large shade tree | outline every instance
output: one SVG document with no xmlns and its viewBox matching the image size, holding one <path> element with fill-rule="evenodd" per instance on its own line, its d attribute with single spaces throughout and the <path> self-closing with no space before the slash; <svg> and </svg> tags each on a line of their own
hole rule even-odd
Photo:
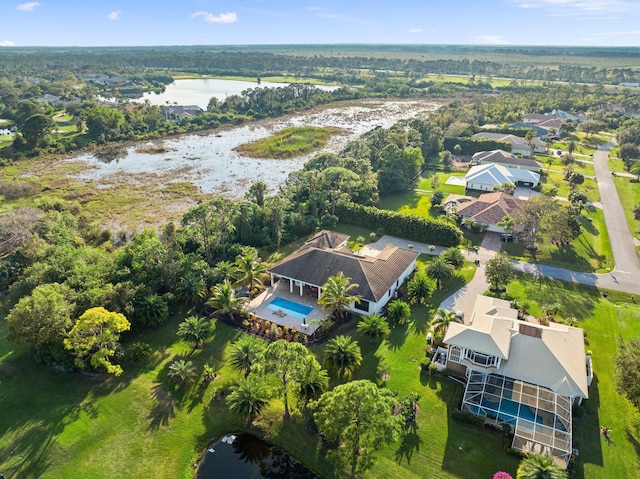
<svg viewBox="0 0 640 479">
<path fill-rule="evenodd" d="M 64 342 L 65 347 L 76 357 L 75 361 L 77 366 L 83 369 L 103 370 L 117 376 L 123 372 L 120 365 L 112 363 L 111 359 L 114 354 L 119 343 L 120 333 L 130 329 L 130 324 L 124 315 L 116 312 L 111 312 L 102 307 L 89 308 L 76 322 Z"/>
<path fill-rule="evenodd" d="M 490 284 L 492 290 L 498 290 L 507 286 L 513 277 L 514 276 L 513 267 L 509 258 L 506 254 L 499 253 L 487 261 L 485 268 L 485 278 Z"/>
<path fill-rule="evenodd" d="M 290 415 L 288 396 L 289 388 L 291 383 L 298 383 L 302 375 L 304 362 L 310 359 L 311 353 L 302 343 L 292 342 L 281 339 L 268 345 L 265 351 L 265 356 L 267 363 L 267 371 L 274 373 L 280 381 L 280 391 L 282 395 L 284 404 L 284 418 L 288 419 Z"/>
<path fill-rule="evenodd" d="M 25 346 L 30 349 L 45 361 L 60 360 L 65 354 L 63 340 L 73 325 L 71 317 L 74 305 L 66 299 L 72 295 L 70 289 L 58 283 L 39 285 L 32 291 L 31 295 L 22 297 L 6 317 L 9 334 L 9 339 Z"/>
<path fill-rule="evenodd" d="M 351 303 L 359 303 L 361 299 L 361 295 L 352 294 L 353 290 L 359 288 L 358 284 L 352 283 L 350 278 L 344 276 L 343 272 L 339 272 L 336 276 L 329 277 L 327 281 L 322 287 L 321 294 L 318 300 L 318 304 L 322 306 L 323 310 L 329 310 L 334 317 L 342 317 L 344 313 Z"/>
<path fill-rule="evenodd" d="M 619 339 L 617 352 L 615 358 L 616 384 L 618 392 L 628 398 L 635 407 L 640 410 L 640 337 L 626 341 Z"/>
<path fill-rule="evenodd" d="M 386 389 L 381 389 L 368 380 L 359 380 L 337 386 L 332 390 L 323 394 L 320 399 L 310 405 L 314 411 L 314 419 L 319 431 L 329 440 L 337 442 L 340 447 L 328 453 L 338 466 L 348 468 L 350 477 L 355 477 L 357 473 L 371 467 L 373 460 L 372 454 L 385 444 L 396 440 L 401 429 L 401 418 L 392 414 L 396 401 L 392 392 Z"/>
</svg>

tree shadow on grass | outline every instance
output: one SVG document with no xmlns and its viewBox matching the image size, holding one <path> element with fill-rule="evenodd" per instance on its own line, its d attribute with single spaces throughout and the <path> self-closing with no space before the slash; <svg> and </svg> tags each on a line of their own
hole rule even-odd
<svg viewBox="0 0 640 479">
<path fill-rule="evenodd" d="M 584 463 L 589 463 L 599 466 L 603 466 L 602 444 L 601 440 L 600 427 L 605 425 L 601 425 L 599 417 L 600 403 L 598 383 L 597 375 L 594 375 L 593 381 L 589 389 L 589 399 L 583 402 L 586 413 L 583 417 L 574 420 L 573 435 L 573 447 L 579 449 L 579 459 L 576 463 L 576 469 L 575 476 L 578 478 L 584 478 Z"/>
<path fill-rule="evenodd" d="M 417 425 L 414 421 L 408 428 L 403 431 L 400 444 L 395 453 L 395 459 L 398 464 L 402 464 L 403 460 L 406 460 L 407 465 L 410 465 L 413 454 L 418 453 L 420 449 L 421 439 L 417 431 Z"/>
<path fill-rule="evenodd" d="M 170 420 L 176 416 L 176 401 L 172 394 L 165 389 L 162 383 L 155 385 L 152 389 L 152 396 L 154 401 L 154 405 L 148 415 L 149 422 L 148 430 L 156 430 L 164 426 L 168 426 Z"/>
<path fill-rule="evenodd" d="M 407 337 L 408 331 L 408 324 L 399 324 L 392 327 L 391 332 L 386 340 L 390 349 L 392 350 L 396 350 L 401 348 L 405 342 Z"/>
</svg>

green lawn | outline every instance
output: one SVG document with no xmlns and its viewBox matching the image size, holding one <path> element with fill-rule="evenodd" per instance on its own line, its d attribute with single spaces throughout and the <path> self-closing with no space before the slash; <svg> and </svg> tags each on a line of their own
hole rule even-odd
<svg viewBox="0 0 640 479">
<path fill-rule="evenodd" d="M 627 340 L 640 336 L 640 307 L 631 301 L 628 295 L 610 291 L 609 300 L 603 299 L 596 289 L 546 278 L 540 284 L 523 275 L 508 287 L 508 295 L 530 302 L 532 315 L 540 314 L 540 305 L 557 302 L 561 305 L 559 312 L 562 317 L 573 316 L 579 319 L 579 326 L 585 330 L 586 337 L 585 341 L 586 349 L 591 350 L 595 376 L 589 391 L 590 398 L 583 402 L 588 414 L 574 421 L 574 446 L 581 452 L 576 473 L 577 479 L 619 479 L 640 477 L 640 469 L 638 445 L 640 441 L 640 415 L 627 400 L 616 393 L 614 379 L 614 359 L 617 339 L 621 337 Z M 612 441 L 609 445 L 599 432 L 600 427 L 610 427 Z"/>
<path fill-rule="evenodd" d="M 583 212 L 581 223 L 583 228 L 581 235 L 567 246 L 559 247 L 544 241 L 538 243 L 538 249 L 534 255 L 525 248 L 525 242 L 516 242 L 503 244 L 502 250 L 506 252 L 515 259 L 545 264 L 583 272 L 605 272 L 610 270 L 613 264 L 610 241 L 606 227 L 602 210 L 596 210 L 588 212 Z"/>
<path fill-rule="evenodd" d="M 640 237 L 640 221 L 635 220 L 633 214 L 633 210 L 636 205 L 640 204 L 640 184 L 635 179 L 622 177 L 615 177 L 614 182 L 624 210 L 630 230 L 636 237 Z"/>
<path fill-rule="evenodd" d="M 395 211 L 407 214 L 416 214 L 425 217 L 434 217 L 434 213 L 431 208 L 431 201 L 430 203 L 431 194 L 412 191 L 381 197 L 379 201 L 379 208 Z"/>
<path fill-rule="evenodd" d="M 558 170 L 562 170 L 567 166 L 562 163 L 562 161 L 560 157 L 553 155 L 536 155 L 536 160 L 541 163 L 543 167 L 542 170 L 546 173 L 549 169 Z M 586 176 L 595 176 L 595 172 L 592 161 L 588 160 L 583 161 L 576 161 L 572 164 L 575 170 L 576 171 Z M 550 167 L 548 161 L 552 160 Z M 583 158 L 576 158 L 581 160 Z"/>
<path fill-rule="evenodd" d="M 464 177 L 467 172 L 427 172 L 419 179 L 416 187 L 417 189 L 431 192 L 437 189 L 449 194 L 458 194 L 463 195 L 465 194 L 465 190 L 464 186 L 447 185 L 446 182 L 449 177 Z M 435 189 L 431 186 L 433 179 L 433 175 L 437 175 L 439 184 Z"/>
<path fill-rule="evenodd" d="M 570 190 L 568 182 L 564 180 L 564 174 L 559 172 L 550 171 L 549 173 L 541 176 L 541 183 L 548 186 L 551 185 L 558 187 L 558 191 L 557 196 L 567 198 L 569 194 Z M 578 186 L 577 188 L 583 191 L 586 195 L 589 201 L 595 202 L 599 201 L 599 192 L 596 180 L 585 178 L 584 183 Z M 575 168 L 575 171 L 582 172 L 579 168 Z"/>
<path fill-rule="evenodd" d="M 243 425 L 227 411 L 223 401 L 213 399 L 215 392 L 225 389 L 240 376 L 225 363 L 226 348 L 240 333 L 221 323 L 216 324 L 214 338 L 188 358 L 201 370 L 206 362 L 218 370 L 220 378 L 204 388 L 194 385 L 184 390 L 175 390 L 167 384 L 167 365 L 177 357 L 187 357 L 190 347 L 176 338 L 177 323 L 189 312 L 184 311 L 158 329 L 146 334 L 144 339 L 154 347 L 154 356 L 141 367 L 128 367 L 122 377 L 109 379 L 62 372 L 35 364 L 24 351 L 5 341 L 6 327 L 0 322 L 0 397 L 3 413 L 0 417 L 0 470 L 9 477 L 30 478 L 76 478 L 81 470 L 83 478 L 148 478 L 193 478 L 193 465 L 208 444 L 224 433 L 243 430 Z M 386 386 L 403 394 L 414 391 L 422 394 L 416 432 L 407 432 L 400 442 L 387 446 L 379 453 L 374 466 L 364 477 L 391 477 L 486 478 L 499 469 L 515 472 L 517 459 L 502 453 L 501 435 L 452 421 L 449 414 L 458 405 L 462 392 L 462 385 L 444 377 L 430 377 L 419 372 L 418 361 L 425 353 L 426 324 L 436 306 L 413 308 L 414 320 L 410 325 L 395 328 L 390 338 L 382 343 L 372 343 L 355 332 L 355 320 L 342 327 L 341 333 L 353 334 L 362 347 L 365 361 L 354 377 L 377 380 L 375 372 L 379 359 L 384 356 L 392 364 L 391 377 Z M 276 397 L 251 432 L 283 447 L 322 477 L 336 477 L 316 437 L 307 431 L 302 417 L 297 410 L 290 421 L 282 423 L 282 402 Z M 435 295 L 433 304 L 437 304 L 471 277 L 475 268 L 466 266 L 461 276 L 452 279 Z M 322 345 L 313 349 L 321 359 Z"/>
</svg>

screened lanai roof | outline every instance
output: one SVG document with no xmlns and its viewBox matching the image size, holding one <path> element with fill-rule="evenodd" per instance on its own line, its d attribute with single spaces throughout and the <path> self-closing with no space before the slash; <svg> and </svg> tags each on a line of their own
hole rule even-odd
<svg viewBox="0 0 640 479">
<path fill-rule="evenodd" d="M 490 374 L 474 371 L 469 374 L 462 405 L 462 410 L 480 416 L 497 424 L 504 423 L 511 425 L 514 436 L 512 448 L 524 452 L 537 452 L 543 454 L 549 454 L 566 464 L 572 452 L 572 435 L 571 402 L 570 398 L 555 393 L 547 388 L 494 373 Z"/>
</svg>

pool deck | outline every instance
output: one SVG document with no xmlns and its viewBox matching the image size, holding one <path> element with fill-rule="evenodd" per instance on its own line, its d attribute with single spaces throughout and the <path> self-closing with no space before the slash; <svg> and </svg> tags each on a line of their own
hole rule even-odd
<svg viewBox="0 0 640 479">
<path fill-rule="evenodd" d="M 324 312 L 317 303 L 317 297 L 306 295 L 301 296 L 296 292 L 290 294 L 288 284 L 284 281 L 280 280 L 249 302 L 246 309 L 249 314 L 253 313 L 260 318 L 285 327 L 295 328 L 300 332 L 310 335 L 320 326 L 314 320 L 318 320 L 318 322 L 326 317 L 328 313 Z M 280 297 L 313 308 L 313 309 L 306 318 L 307 327 L 302 327 L 302 320 L 293 316 L 277 312 L 266 307 L 275 297 Z"/>
</svg>

